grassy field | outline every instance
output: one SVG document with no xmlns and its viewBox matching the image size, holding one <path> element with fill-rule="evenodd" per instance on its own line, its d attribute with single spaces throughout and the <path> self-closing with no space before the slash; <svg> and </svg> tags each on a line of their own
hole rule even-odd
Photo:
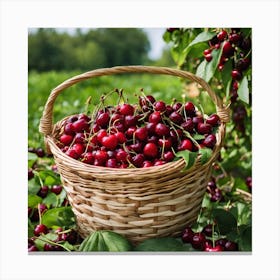
<svg viewBox="0 0 280 280">
<path fill-rule="evenodd" d="M 163 100 L 170 103 L 174 98 L 182 102 L 182 94 L 184 94 L 185 84 L 180 78 L 162 75 L 136 74 L 121 74 L 123 75 L 105 76 L 87 80 L 72 86 L 64 91 L 56 100 L 54 108 L 54 122 L 55 122 L 69 115 L 77 113 L 84 112 L 86 107 L 85 103 L 90 95 L 92 99 L 92 104 L 98 104 L 102 94 L 109 92 L 117 88 L 121 90 L 121 87 L 131 103 L 138 102 L 135 93 L 138 95 L 143 88 L 146 95 L 153 94 L 155 98 Z M 38 147 L 43 145 L 43 136 L 38 132 L 39 122 L 46 102 L 51 90 L 64 81 L 81 73 L 75 72 L 57 72 L 53 71 L 41 73 L 33 72 L 29 73 L 28 82 L 28 145 L 34 147 Z M 207 95 L 201 94 L 199 99 L 206 113 L 210 113 L 214 112 L 214 107 Z M 117 95 L 110 97 L 109 101 L 112 105 L 116 104 Z M 198 99 L 194 100 L 190 98 L 186 98 L 197 103 Z"/>
</svg>

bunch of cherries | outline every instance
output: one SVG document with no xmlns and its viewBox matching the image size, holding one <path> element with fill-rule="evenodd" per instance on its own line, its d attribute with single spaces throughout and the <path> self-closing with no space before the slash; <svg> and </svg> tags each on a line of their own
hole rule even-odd
<svg viewBox="0 0 280 280">
<path fill-rule="evenodd" d="M 223 196 L 222 192 L 217 186 L 215 180 L 215 178 L 213 178 L 208 182 L 207 187 L 207 192 L 209 196 L 211 201 L 213 202 L 217 202 L 223 200 Z"/>
<path fill-rule="evenodd" d="M 49 229 L 46 225 L 42 224 L 39 224 L 35 227 L 34 232 L 34 236 L 28 239 L 28 252 L 40 251 L 36 245 L 36 239 L 43 235 L 50 233 L 51 233 L 57 238 L 48 242 L 47 239 L 43 246 L 43 251 L 65 251 L 65 249 L 63 245 L 64 242 L 68 242 L 72 245 L 76 245 L 79 241 L 80 242 L 79 238 L 80 238 L 76 231 L 72 229 L 62 230 L 64 229 L 60 227 L 54 230 L 55 229 Z"/>
<path fill-rule="evenodd" d="M 194 232 L 190 226 L 186 227 L 183 231 L 181 237 L 183 242 L 186 243 L 190 243 L 194 249 L 201 251 L 213 252 L 226 251 L 238 251 L 238 244 L 225 238 L 221 238 L 214 240 L 213 237 L 215 232 L 214 231 L 214 225 L 212 224 L 207 224 L 203 229 L 201 232 Z"/>
<path fill-rule="evenodd" d="M 240 29 L 232 28 L 229 34 L 224 28 L 215 36 L 208 42 L 210 47 L 203 52 L 205 58 L 208 62 L 212 60 L 212 55 L 211 53 L 213 49 L 218 49 L 222 46 L 222 54 L 218 66 L 218 70 L 222 71 L 226 62 L 233 58 L 233 68 L 231 72 L 232 79 L 235 81 L 238 81 L 242 79 L 242 72 L 248 69 L 250 64 L 249 51 L 251 47 L 251 39 L 248 37 L 244 37 Z M 234 87 L 238 87 L 238 83 L 234 83 Z"/>
<path fill-rule="evenodd" d="M 157 100 L 151 95 L 142 95 L 138 97 L 139 99 L 139 104 L 131 104 L 127 102 L 120 103 L 114 107 L 103 104 L 90 116 L 84 114 L 80 114 L 69 117 L 64 123 L 57 144 L 61 151 L 70 157 L 90 165 L 114 168 L 123 168 L 134 167 L 141 168 L 161 165 L 174 160 L 175 154 L 179 151 L 187 150 L 195 152 L 204 147 L 213 149 L 216 143 L 216 130 L 220 123 L 220 119 L 217 114 L 213 114 L 207 117 L 203 116 L 197 109 L 192 102 L 185 102 L 183 103 L 174 101 L 172 104 L 167 104 L 161 100 Z M 123 93 L 117 90 L 117 92 L 123 99 Z"/>
</svg>

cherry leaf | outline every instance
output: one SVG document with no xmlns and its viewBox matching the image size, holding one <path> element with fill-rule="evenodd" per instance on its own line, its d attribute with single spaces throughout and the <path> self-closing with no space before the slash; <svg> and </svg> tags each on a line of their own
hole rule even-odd
<svg viewBox="0 0 280 280">
<path fill-rule="evenodd" d="M 185 162 L 185 166 L 183 170 L 182 169 L 183 173 L 185 171 L 194 165 L 196 159 L 198 155 L 198 153 L 196 152 L 192 152 L 188 150 L 184 150 L 176 153 L 175 154 L 176 157 L 175 160 L 179 158 L 183 158 Z"/>
<path fill-rule="evenodd" d="M 211 157 L 213 153 L 213 151 L 209 148 L 202 148 L 199 153 L 201 154 L 201 159 L 200 159 L 202 164 L 205 164 Z"/>
<path fill-rule="evenodd" d="M 187 55 L 193 46 L 199 43 L 207 41 L 211 39 L 215 36 L 215 33 L 209 32 L 210 31 L 205 31 L 197 35 L 194 39 L 183 51 L 186 57 Z"/>
<path fill-rule="evenodd" d="M 244 76 L 239 85 L 237 92 L 240 99 L 244 102 L 248 104 L 249 102 L 249 94 L 248 81 L 246 76 Z"/>
</svg>

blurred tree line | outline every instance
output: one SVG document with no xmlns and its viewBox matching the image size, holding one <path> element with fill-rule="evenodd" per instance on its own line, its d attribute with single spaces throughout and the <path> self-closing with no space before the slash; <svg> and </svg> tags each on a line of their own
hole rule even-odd
<svg viewBox="0 0 280 280">
<path fill-rule="evenodd" d="M 59 32 L 53 28 L 41 28 L 33 32 L 29 32 L 28 37 L 28 65 L 29 71 L 34 70 L 38 71 L 61 70 L 81 70 L 85 71 L 96 68 L 105 67 L 110 67 L 118 65 L 144 64 L 151 63 L 148 57 L 148 53 L 150 49 L 150 43 L 146 33 L 142 29 L 134 28 L 108 28 L 90 29 L 86 32 L 82 32 L 79 28 L 72 34 L 65 32 Z M 158 63 L 172 63 L 172 59 L 167 54 L 166 50 L 163 56 Z"/>
</svg>

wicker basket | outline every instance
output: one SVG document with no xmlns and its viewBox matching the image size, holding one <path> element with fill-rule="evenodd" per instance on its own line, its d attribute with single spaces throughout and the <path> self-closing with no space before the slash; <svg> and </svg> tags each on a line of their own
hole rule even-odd
<svg viewBox="0 0 280 280">
<path fill-rule="evenodd" d="M 40 132 L 44 133 L 46 144 L 53 155 L 71 206 L 75 215 L 80 235 L 85 237 L 95 230 L 105 229 L 112 230 L 125 236 L 133 243 L 137 243 L 148 238 L 170 236 L 178 236 L 184 227 L 196 221 L 211 173 L 212 164 L 218 156 L 225 134 L 225 124 L 229 119 L 229 109 L 223 105 L 221 101 L 204 80 L 188 72 L 164 67 L 140 66 L 119 66 L 117 67 L 93 70 L 67 80 L 55 88 L 51 93 L 47 101 L 40 124 Z M 70 158 L 58 148 L 55 141 L 59 136 L 65 119 L 53 125 L 52 120 L 54 102 L 59 94 L 65 89 L 81 81 L 98 76 L 111 75 L 120 73 L 141 73 L 162 74 L 176 76 L 197 82 L 209 95 L 215 104 L 217 113 L 220 117 L 221 123 L 217 133 L 217 142 L 211 158 L 206 164 L 202 165 L 198 159 L 193 167 L 182 173 L 185 164 L 183 160 L 167 163 L 163 165 L 147 168 L 118 169 L 92 166 Z"/>
</svg>

